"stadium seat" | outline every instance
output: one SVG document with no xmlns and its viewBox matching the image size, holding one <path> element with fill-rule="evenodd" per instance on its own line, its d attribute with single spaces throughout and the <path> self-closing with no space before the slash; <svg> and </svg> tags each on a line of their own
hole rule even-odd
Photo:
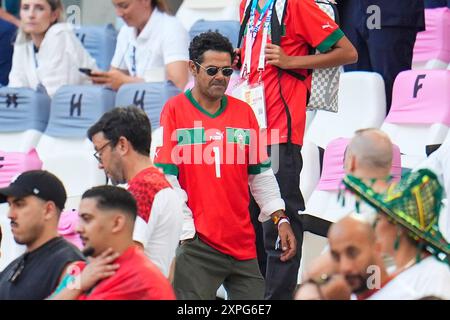
<svg viewBox="0 0 450 320">
<path fill-rule="evenodd" d="M 320 147 L 325 148 L 330 141 L 338 137 L 352 137 L 356 130 L 369 127 L 378 128 L 382 125 L 386 112 L 386 102 L 384 82 L 382 78 L 379 74 L 370 72 L 346 72 L 341 75 L 339 90 L 339 112 L 335 113 L 319 110 L 316 114 L 306 133 L 305 138 Z"/>
<path fill-rule="evenodd" d="M 414 49 L 413 64 L 413 69 L 445 69 L 450 62 L 450 8 L 437 8 L 433 9 L 425 9 L 426 27 L 426 31 L 418 33 Z"/>
<path fill-rule="evenodd" d="M 58 234 L 81 250 L 83 247 L 82 242 L 79 235 L 76 230 L 79 219 L 79 215 L 78 210 L 74 209 L 68 209 L 68 211 L 66 207 L 66 210 L 62 212 L 60 218 L 58 226 Z"/>
<path fill-rule="evenodd" d="M 27 171 L 42 169 L 42 162 L 39 158 L 37 152 L 33 149 L 26 153 L 12 152 L 12 153 L 0 151 L 0 188 L 6 187 L 20 174 Z M 2 270 L 25 251 L 25 246 L 19 245 L 15 242 L 11 232 L 10 221 L 7 216 L 9 208 L 7 204 L 0 204 L 0 226 L 2 230 L 3 237 L 1 242 L 0 253 L 0 272 Z"/>
<path fill-rule="evenodd" d="M 106 71 L 110 69 L 110 65 L 115 51 L 118 33 L 112 24 L 110 24 L 103 26 L 83 26 L 75 29 L 75 33 L 85 48 L 96 61 L 98 67 L 102 70 Z"/>
<path fill-rule="evenodd" d="M 15 177 L 24 172 L 34 170 L 38 170 L 42 168 L 42 162 L 37 153 L 35 149 L 33 149 L 26 153 L 18 152 L 4 152 L 0 150 L 0 188 L 7 187 Z"/>
<path fill-rule="evenodd" d="M 69 197 L 80 197 L 84 191 L 93 186 L 105 184 L 106 180 L 104 172 L 98 168 L 97 160 L 92 156 L 95 152 L 92 144 L 87 138 L 87 130 L 92 125 L 106 112 L 113 108 L 115 99 L 114 91 L 98 86 L 63 86 L 54 96 L 51 108 L 51 113 L 48 127 L 37 147 L 38 152 L 43 161 L 45 169 L 53 173 L 63 181 Z M 77 201 L 73 201 L 71 209 L 78 208 Z"/>
<path fill-rule="evenodd" d="M 342 181 L 345 175 L 344 164 L 345 151 L 350 141 L 350 138 L 338 138 L 330 142 L 325 151 L 324 157 L 322 174 L 316 188 L 306 203 L 306 208 L 304 212 L 300 212 L 300 214 L 307 214 L 321 218 L 328 221 L 335 222 L 356 209 L 354 203 L 342 203 L 339 199 L 339 192 L 342 188 Z M 321 254 L 327 243 L 327 238 L 305 231 L 303 245 L 303 254 L 299 276 L 301 277 L 305 267 L 315 258 Z M 400 149 L 394 145 L 393 156 L 393 163 L 391 173 L 396 181 L 400 180 L 401 175 L 401 162 Z"/>
<path fill-rule="evenodd" d="M 6 152 L 27 152 L 36 146 L 42 134 L 46 129 L 49 117 L 50 107 L 50 98 L 44 93 L 25 88 L 14 88 L 2 87 L 0 90 L 0 150 Z"/>
<path fill-rule="evenodd" d="M 233 45 L 233 48 L 237 46 L 240 28 L 240 22 L 234 20 L 228 21 L 218 21 L 206 20 L 202 19 L 197 21 L 196 21 L 189 31 L 189 33 L 191 40 L 196 36 L 204 32 L 212 31 L 216 31 L 228 38 Z"/>
<path fill-rule="evenodd" d="M 319 150 L 317 146 L 313 143 L 309 141 L 305 140 L 303 144 L 301 153 L 303 160 L 303 166 L 300 177 L 300 189 L 302 193 L 305 203 L 306 203 L 315 189 L 320 179 L 320 172 L 321 168 Z"/>
<path fill-rule="evenodd" d="M 143 109 L 150 119 L 152 130 L 159 128 L 160 114 L 164 105 L 168 99 L 182 92 L 169 81 L 168 82 L 140 83 L 123 85 L 118 91 L 115 104 L 117 106 L 124 106 L 135 105 Z"/>
<path fill-rule="evenodd" d="M 217 21 L 230 20 L 239 21 L 239 6 L 240 0 L 213 0 L 215 1 L 207 0 L 184 0 L 177 12 L 176 16 L 181 22 L 186 30 L 190 30 L 196 21 L 201 20 L 210 20 Z"/>
<path fill-rule="evenodd" d="M 446 70 L 412 70 L 400 73 L 397 78 L 394 84 L 393 95 L 393 100 L 391 110 L 384 123 L 382 128 L 391 138 L 393 142 L 399 146 L 402 153 L 402 163 L 405 168 L 413 168 L 426 158 L 426 146 L 441 144 L 444 140 L 449 130 L 450 124 L 450 77 L 450 71 Z"/>
</svg>

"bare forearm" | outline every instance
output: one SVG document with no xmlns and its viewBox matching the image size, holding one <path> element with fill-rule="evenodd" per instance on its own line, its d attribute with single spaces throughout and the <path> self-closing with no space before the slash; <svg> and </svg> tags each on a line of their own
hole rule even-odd
<svg viewBox="0 0 450 320">
<path fill-rule="evenodd" d="M 188 82 L 188 63 L 185 61 L 177 61 L 166 65 L 167 79 L 173 82 L 175 86 L 183 90 Z"/>
<path fill-rule="evenodd" d="M 77 300 L 78 298 L 82 293 L 81 289 L 64 288 L 60 293 L 51 297 L 50 300 Z"/>
<path fill-rule="evenodd" d="M 356 62 L 353 56 L 344 49 L 340 48 L 336 48 L 329 52 L 322 54 L 303 56 L 291 56 L 289 60 L 288 67 L 287 69 L 320 69 L 333 67 L 343 65 Z"/>
<path fill-rule="evenodd" d="M 9 22 L 17 26 L 18 28 L 20 25 L 20 20 L 16 18 L 16 17 L 12 15 L 0 8 L 0 18 Z"/>
<path fill-rule="evenodd" d="M 283 69 L 316 69 L 333 67 L 357 62 L 358 54 L 354 47 L 346 37 L 341 38 L 331 50 L 321 54 L 304 56 L 288 56 L 281 47 L 271 44 L 267 44 L 266 51 L 266 58 L 268 63 Z"/>
</svg>

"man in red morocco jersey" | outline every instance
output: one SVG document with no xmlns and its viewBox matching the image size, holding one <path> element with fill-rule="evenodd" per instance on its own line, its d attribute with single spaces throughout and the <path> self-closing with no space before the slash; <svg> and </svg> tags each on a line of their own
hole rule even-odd
<svg viewBox="0 0 450 320">
<path fill-rule="evenodd" d="M 123 184 L 128 183 L 128 189 L 135 198 L 138 205 L 138 216 L 136 220 L 133 237 L 137 244 L 143 247 L 146 255 L 165 275 L 169 277 L 169 269 L 180 241 L 183 221 L 183 202 L 173 189 L 161 170 L 153 166 L 150 156 L 151 134 L 151 127 L 149 119 L 142 109 L 132 106 L 124 108 L 116 108 L 104 114 L 88 131 L 88 136 L 92 141 L 96 151 L 95 156 L 99 162 L 99 168 L 103 169 L 108 177 L 112 180 L 113 184 Z M 190 210 L 187 215 L 193 225 Z"/>
<path fill-rule="evenodd" d="M 166 174 L 178 178 L 179 185 L 187 194 L 187 204 L 192 211 L 197 236 L 181 244 L 177 251 L 174 278 L 174 288 L 179 299 L 214 299 L 217 289 L 223 284 L 230 299 L 248 300 L 262 299 L 264 295 L 264 281 L 259 270 L 256 258 L 255 236 L 248 209 L 249 203 L 249 188 L 262 209 L 259 219 L 264 222 L 272 218 L 278 226 L 279 240 L 278 245 L 282 260 L 291 259 L 296 250 L 296 242 L 288 219 L 284 214 L 284 204 L 265 150 L 265 144 L 259 140 L 259 127 L 253 111 L 246 103 L 225 95 L 232 71 L 233 47 L 227 39 L 218 33 L 206 32 L 194 38 L 190 46 L 190 70 L 195 79 L 194 88 L 169 100 L 162 111 L 161 122 L 163 129 L 163 146 L 157 150 L 155 165 L 163 168 Z"/>
<path fill-rule="evenodd" d="M 134 245 L 132 236 L 138 209 L 136 202 L 131 194 L 122 188 L 110 186 L 101 186 L 90 189 L 83 194 L 79 212 L 80 220 L 77 229 L 85 246 L 84 253 L 93 257 L 87 265 L 83 262 L 75 264 L 68 268 L 66 275 L 50 299 L 57 300 L 172 300 L 176 297 L 169 282 L 161 272 L 144 254 L 141 249 Z"/>
<path fill-rule="evenodd" d="M 296 256 L 287 262 L 281 262 L 277 251 L 273 249 L 276 238 L 276 230 L 269 222 L 262 225 L 267 263 L 264 258 L 264 250 L 258 250 L 262 272 L 266 273 L 266 299 L 291 299 L 297 282 L 297 276 L 300 263 L 303 238 L 303 227 L 316 222 L 302 221 L 298 218 L 311 218 L 306 215 L 299 216 L 297 212 L 305 210 L 304 200 L 299 189 L 302 165 L 301 149 L 305 128 L 307 91 L 311 81 L 307 69 L 326 68 L 356 62 L 357 52 L 334 21 L 315 4 L 314 0 L 241 0 L 241 17 L 246 16 L 250 8 L 254 7 L 254 24 L 250 26 L 250 18 L 246 30 L 252 30 L 255 35 L 253 43 L 247 43 L 247 32 L 243 38 L 243 46 L 241 50 L 241 60 L 245 67 L 251 55 L 248 78 L 249 84 L 256 84 L 260 78 L 264 86 L 264 90 L 269 142 L 269 154 L 279 154 L 279 168 L 276 175 L 282 197 L 286 204 L 286 213 L 289 217 L 298 243 Z M 285 15 L 281 27 L 281 42 L 279 47 L 271 42 L 271 30 L 267 30 L 264 19 L 271 13 L 271 27 L 284 8 Z M 254 219 L 258 216 L 260 208 L 252 202 L 251 213 Z M 307 78 L 304 82 L 284 71 L 288 69 Z M 316 48 L 323 54 L 309 55 L 310 47 Z M 262 41 L 265 29 L 268 34 L 267 43 Z M 247 46 L 251 46 L 251 54 L 245 55 Z M 263 69 L 262 74 L 258 70 L 262 63 Z M 260 27 L 256 28 L 260 20 Z M 279 69 L 284 70 L 279 74 Z"/>
</svg>

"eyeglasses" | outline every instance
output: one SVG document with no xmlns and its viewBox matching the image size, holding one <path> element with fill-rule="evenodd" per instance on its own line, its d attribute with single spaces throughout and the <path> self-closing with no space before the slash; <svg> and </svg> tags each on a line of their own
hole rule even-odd
<svg viewBox="0 0 450 320">
<path fill-rule="evenodd" d="M 15 283 L 23 271 L 25 267 L 26 257 L 27 259 L 27 254 L 25 254 L 15 268 L 11 275 L 8 282 Z"/>
<path fill-rule="evenodd" d="M 199 62 L 194 61 L 195 65 L 196 64 L 200 67 L 205 70 L 208 76 L 214 76 L 220 71 L 222 72 L 223 76 L 228 77 L 229 77 L 233 74 L 234 70 L 230 67 L 214 67 L 216 66 L 209 67 L 207 68 L 198 63 Z"/>
<path fill-rule="evenodd" d="M 104 145 L 97 151 L 95 152 L 93 156 L 96 158 L 99 163 L 102 163 L 102 158 L 101 160 L 102 152 L 107 146 L 111 144 L 111 141 L 108 142 Z"/>
</svg>

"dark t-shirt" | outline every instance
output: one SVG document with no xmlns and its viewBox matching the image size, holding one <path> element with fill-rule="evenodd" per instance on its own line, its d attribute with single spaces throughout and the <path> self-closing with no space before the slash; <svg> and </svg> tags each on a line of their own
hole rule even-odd
<svg viewBox="0 0 450 320">
<path fill-rule="evenodd" d="M 57 286 L 64 270 L 67 265 L 73 262 L 85 260 L 83 256 L 77 248 L 62 238 L 59 237 L 51 240 L 39 248 L 31 252 L 26 253 L 11 263 L 4 271 L 0 273 L 0 300 L 43 300 L 50 296 Z"/>
</svg>

